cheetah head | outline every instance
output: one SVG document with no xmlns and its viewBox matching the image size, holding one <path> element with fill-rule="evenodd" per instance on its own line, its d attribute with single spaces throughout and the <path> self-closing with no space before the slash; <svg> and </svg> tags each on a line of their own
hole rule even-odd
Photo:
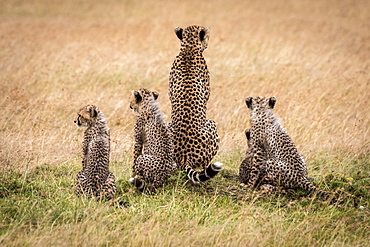
<svg viewBox="0 0 370 247">
<path fill-rule="evenodd" d="M 203 51 L 207 48 L 210 35 L 210 29 L 201 26 L 197 26 L 193 25 L 195 26 L 189 26 L 184 29 L 180 28 L 181 27 L 176 27 L 174 31 L 177 36 L 181 41 L 181 46 L 184 47 L 192 49 L 196 48 L 200 48 L 201 53 Z"/>
<path fill-rule="evenodd" d="M 276 98 L 274 97 L 267 98 L 259 96 L 257 97 L 248 97 L 245 99 L 245 103 L 246 103 L 249 110 L 249 114 L 252 120 L 258 119 L 263 120 L 267 115 L 265 114 L 271 114 L 273 111 L 276 102 Z"/>
<path fill-rule="evenodd" d="M 250 109 L 248 110 L 253 110 L 255 111 L 259 109 L 273 109 L 275 105 L 276 101 L 276 97 L 272 97 L 268 98 L 260 96 L 254 98 L 252 97 L 248 97 L 245 99 L 247 107 Z"/>
<path fill-rule="evenodd" d="M 132 90 L 130 98 L 130 107 L 133 111 L 138 113 L 142 112 L 143 109 L 147 108 L 151 101 L 152 102 L 156 101 L 159 95 L 158 92 L 154 91 L 152 92 L 146 89 L 142 88 L 142 89 L 137 90 L 139 91 Z"/>
<path fill-rule="evenodd" d="M 99 112 L 99 109 L 94 105 L 87 105 L 79 110 L 77 116 L 76 120 L 74 120 L 74 123 L 79 127 L 88 127 L 95 123 Z"/>
</svg>

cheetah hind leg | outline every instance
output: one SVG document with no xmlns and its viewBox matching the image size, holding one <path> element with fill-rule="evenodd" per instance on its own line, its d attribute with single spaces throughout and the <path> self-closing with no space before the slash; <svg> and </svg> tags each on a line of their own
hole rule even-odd
<svg viewBox="0 0 370 247">
<path fill-rule="evenodd" d="M 107 178 L 105 185 L 104 183 L 103 191 L 104 195 L 107 200 L 111 200 L 114 196 L 116 192 L 115 176 L 114 176 L 112 172 L 109 172 L 109 174 Z"/>
<path fill-rule="evenodd" d="M 157 173 L 152 175 L 153 171 L 145 172 L 144 173 L 144 179 L 149 180 L 150 185 L 146 185 L 148 184 L 143 180 L 136 177 L 133 177 L 128 180 L 132 183 L 132 184 L 136 186 L 139 191 L 142 192 L 149 194 L 153 194 L 158 188 L 162 186 L 165 180 L 169 175 L 169 174 L 173 172 L 176 166 L 174 163 L 172 167 L 168 167 L 167 171 L 157 171 Z M 156 159 L 151 161 L 154 162 L 154 166 L 156 167 L 160 167 L 161 165 L 161 160 Z"/>
<path fill-rule="evenodd" d="M 75 194 L 79 196 L 85 193 L 87 193 L 87 178 L 86 178 L 84 170 L 82 170 L 77 174 L 76 178 L 75 193 Z"/>
<path fill-rule="evenodd" d="M 208 161 L 206 160 L 207 163 L 212 160 L 213 157 L 217 154 L 218 148 L 219 138 L 217 132 L 217 128 L 215 122 L 212 120 L 206 120 L 203 130 L 203 134 L 206 138 L 205 139 L 206 143 L 205 144 L 208 150 L 205 150 L 205 153 L 209 154 Z M 208 165 L 203 171 L 199 172 L 194 171 L 191 165 L 186 165 L 185 170 L 187 174 L 189 179 L 193 181 L 193 183 L 197 183 L 204 182 L 216 176 L 222 169 L 223 163 L 217 162 Z"/>
<path fill-rule="evenodd" d="M 163 163 L 163 160 L 159 158 L 155 158 L 153 159 L 154 167 L 159 167 L 162 169 L 159 169 L 154 175 L 153 172 L 148 172 L 150 173 L 145 176 L 150 177 L 151 185 L 147 187 L 144 191 L 146 193 L 151 194 L 153 193 L 164 184 L 165 180 L 173 174 L 177 167 L 176 163 Z"/>
<path fill-rule="evenodd" d="M 129 182 L 135 186 L 140 192 L 144 192 L 144 190 L 146 186 L 146 182 L 148 182 L 150 174 L 147 174 L 144 170 L 145 167 L 151 167 L 152 163 L 154 162 L 153 160 L 153 156 L 149 155 L 140 155 L 135 161 L 133 168 L 132 176 L 129 180 Z"/>
<path fill-rule="evenodd" d="M 255 169 L 251 171 L 249 179 L 247 183 L 246 182 L 247 187 L 252 188 L 256 188 L 261 181 L 260 176 L 260 172 L 259 170 L 255 168 Z"/>
<path fill-rule="evenodd" d="M 211 161 L 213 157 L 217 154 L 219 146 L 219 137 L 217 131 L 217 127 L 215 121 L 211 120 L 206 120 L 203 130 L 203 134 L 206 138 L 206 143 L 204 143 L 208 149 L 207 151 L 206 149 L 206 153 L 210 154 L 210 158 L 209 161 Z"/>
</svg>

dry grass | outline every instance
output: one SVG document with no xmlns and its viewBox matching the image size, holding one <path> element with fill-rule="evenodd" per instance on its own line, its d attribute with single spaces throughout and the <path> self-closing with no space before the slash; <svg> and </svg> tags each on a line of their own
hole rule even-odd
<svg viewBox="0 0 370 247">
<path fill-rule="evenodd" d="M 212 28 L 209 48 L 205 53 L 211 73 L 212 94 L 209 104 L 209 117 L 216 120 L 222 141 L 220 153 L 246 146 L 242 130 L 248 126 L 248 116 L 244 101 L 245 96 L 275 95 L 278 100 L 276 111 L 297 144 L 305 155 L 319 151 L 341 151 L 359 154 L 367 153 L 369 149 L 370 126 L 369 73 L 370 36 L 369 31 L 369 4 L 365 1 L 324 2 L 320 1 L 260 1 L 256 2 L 240 1 L 210 1 L 206 3 L 190 2 L 174 3 L 170 1 L 106 1 L 102 2 L 80 1 L 23 1 L 19 3 L 3 0 L 1 13 L 1 103 L 1 161 L 8 166 L 36 165 L 40 163 L 56 164 L 75 158 L 79 152 L 79 142 L 74 141 L 82 135 L 72 123 L 73 115 L 80 106 L 89 103 L 97 104 L 109 117 L 113 138 L 113 159 L 122 160 L 122 151 L 130 148 L 133 118 L 128 109 L 128 91 L 143 87 L 159 90 L 162 108 L 169 116 L 170 110 L 167 94 L 169 68 L 179 49 L 179 43 L 173 32 L 174 27 L 201 24 Z"/>
<path fill-rule="evenodd" d="M 129 91 L 143 87 L 159 91 L 162 110 L 170 117 L 170 106 L 168 98 L 168 75 L 173 60 L 178 53 L 180 44 L 173 32 L 174 27 L 198 24 L 212 28 L 209 48 L 204 52 L 211 74 L 211 96 L 208 106 L 208 116 L 216 121 L 221 141 L 219 159 L 246 148 L 243 131 L 249 124 L 248 112 L 244 102 L 245 96 L 277 96 L 276 111 L 301 152 L 310 162 L 321 152 L 337 155 L 361 156 L 369 154 L 370 148 L 370 55 L 370 4 L 367 0 L 320 1 L 316 0 L 212 1 L 120 1 L 116 0 L 92 1 L 0 0 L 0 168 L 25 171 L 45 163 L 55 166 L 79 163 L 82 129 L 77 129 L 72 122 L 77 109 L 86 104 L 96 104 L 109 117 L 112 139 L 111 161 L 121 163 L 126 167 L 114 167 L 119 179 L 126 179 L 132 156 L 132 136 L 134 117 L 128 108 Z M 236 171 L 240 160 L 231 161 L 228 168 Z M 240 244 L 250 236 L 243 234 L 235 245 Z M 231 234 L 242 226 L 237 223 L 233 229 L 224 231 Z M 207 235 L 207 228 L 203 228 L 197 236 Z M 81 227 L 88 227 L 89 221 L 84 223 Z"/>
</svg>

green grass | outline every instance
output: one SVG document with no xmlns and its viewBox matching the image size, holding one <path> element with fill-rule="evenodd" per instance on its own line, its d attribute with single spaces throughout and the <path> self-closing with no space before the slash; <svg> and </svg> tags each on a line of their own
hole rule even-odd
<svg viewBox="0 0 370 247">
<path fill-rule="evenodd" d="M 121 167 L 129 164 L 113 163 L 111 169 L 116 170 L 118 190 L 114 201 L 105 202 L 75 197 L 73 189 L 76 175 L 81 165 L 74 163 L 66 163 L 56 167 L 45 164 L 31 169 L 24 173 L 12 170 L 8 170 L 2 173 L 0 179 L 0 242 L 4 245 L 60 245 L 64 246 L 75 245 L 92 246 L 109 245 L 140 246 L 175 246 L 180 245 L 193 246 L 197 245 L 218 246 L 261 246 L 364 245 L 369 241 L 370 187 L 370 166 L 369 157 L 329 157 L 322 155 L 310 161 L 312 167 L 319 163 L 330 163 L 333 167 L 339 165 L 352 167 L 347 174 L 329 171 L 322 178 L 315 176 L 316 170 L 311 175 L 316 185 L 325 190 L 336 193 L 341 200 L 340 204 L 329 204 L 309 197 L 302 191 L 289 192 L 285 194 L 265 194 L 239 186 L 237 169 L 238 163 L 231 160 L 239 160 L 240 151 L 228 156 L 219 158 L 225 161 L 226 168 L 214 179 L 201 186 L 192 184 L 186 180 L 183 173 L 177 173 L 154 195 L 146 195 L 138 192 L 127 182 L 128 172 L 119 172 Z"/>
</svg>

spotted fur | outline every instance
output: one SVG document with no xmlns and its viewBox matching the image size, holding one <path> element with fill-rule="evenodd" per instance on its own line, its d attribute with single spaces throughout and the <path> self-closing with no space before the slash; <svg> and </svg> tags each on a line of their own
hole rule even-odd
<svg viewBox="0 0 370 247">
<path fill-rule="evenodd" d="M 246 155 L 239 168 L 239 176 L 242 183 L 248 184 L 252 176 L 259 176 L 259 169 L 258 169 L 254 166 L 253 165 L 253 158 L 254 154 L 251 142 L 250 135 L 250 129 L 245 129 L 245 133 L 248 143 L 248 148 L 246 152 Z"/>
<path fill-rule="evenodd" d="M 295 189 L 299 188 L 305 190 L 310 194 L 319 194 L 324 195 L 325 193 L 310 183 L 307 173 L 306 163 L 304 159 L 297 149 L 291 138 L 283 127 L 279 120 L 275 115 L 273 110 L 276 102 L 276 97 L 267 98 L 263 97 L 246 97 L 246 103 L 250 113 L 251 121 L 250 138 L 249 142 L 250 156 L 247 156 L 246 163 L 251 164 L 249 169 L 250 173 L 247 175 L 243 174 L 246 185 L 250 187 L 260 186 L 274 190 L 277 186 L 288 189 Z"/>
<path fill-rule="evenodd" d="M 215 176 L 222 168 L 222 163 L 218 163 L 210 164 L 213 157 L 217 154 L 219 139 L 215 122 L 206 118 L 207 103 L 210 95 L 210 82 L 209 73 L 206 62 L 202 54 L 207 47 L 210 33 L 210 29 L 200 26 L 190 26 L 184 29 L 178 27 L 174 30 L 181 43 L 180 52 L 173 63 L 170 73 L 169 80 L 169 96 L 172 107 L 170 128 L 173 132 L 174 158 L 180 169 L 186 171 L 189 178 L 195 183 L 203 182 Z M 195 171 L 195 169 L 201 169 L 201 171 Z"/>
<path fill-rule="evenodd" d="M 115 178 L 113 174 L 109 170 L 110 138 L 109 129 L 104 115 L 95 105 L 88 105 L 78 110 L 77 119 L 74 121 L 77 126 L 82 127 L 87 127 L 84 133 L 84 137 L 82 145 L 83 159 L 82 164 L 83 168 L 77 175 L 75 193 L 78 195 L 84 194 L 88 196 L 94 196 L 99 198 L 112 199 L 114 196 L 116 191 Z"/>
<path fill-rule="evenodd" d="M 171 135 L 165 122 L 163 113 L 161 112 L 157 102 L 158 94 L 157 92 L 152 92 L 146 89 L 141 89 L 137 91 L 132 91 L 130 99 L 130 108 L 137 113 L 137 118 L 134 130 L 135 134 L 134 160 L 133 173 L 129 181 L 137 187 L 139 191 L 144 191 L 149 193 L 153 192 L 162 185 L 166 178 L 172 175 L 172 174 L 176 168 L 176 164 L 173 160 L 173 147 Z"/>
</svg>

